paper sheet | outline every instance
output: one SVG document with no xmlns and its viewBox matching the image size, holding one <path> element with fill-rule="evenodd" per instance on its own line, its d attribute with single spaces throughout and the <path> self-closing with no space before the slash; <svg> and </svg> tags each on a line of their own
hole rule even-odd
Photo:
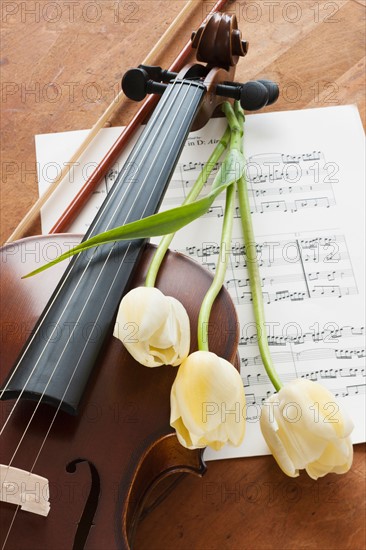
<svg viewBox="0 0 366 550">
<path fill-rule="evenodd" d="M 284 383 L 299 376 L 316 380 L 331 390 L 348 410 L 356 425 L 352 437 L 354 442 L 365 442 L 365 293 L 364 134 L 357 108 L 353 105 L 286 112 L 255 114 L 246 117 L 244 145 L 247 162 L 247 173 L 258 258 L 262 280 L 269 340 L 274 362 Z M 206 451 L 205 459 L 258 455 L 269 453 L 259 428 L 259 415 L 262 402 L 273 390 L 266 376 L 256 343 L 249 285 L 239 220 L 236 216 L 226 284 L 237 308 L 240 325 L 240 344 L 241 372 L 247 400 L 246 410 L 247 430 L 243 445 L 238 448 L 226 446 L 220 452 Z M 170 208 L 181 203 L 225 128 L 224 118 L 210 121 L 202 130 L 190 134 L 161 208 Z M 220 197 L 206 215 L 179 232 L 171 246 L 195 259 L 214 272 L 219 247 L 224 197 Z M 42 226 L 45 233 L 51 228 L 96 165 L 120 133 L 119 128 L 109 128 L 101 131 L 96 141 L 42 211 Z M 61 169 L 83 138 L 84 131 L 36 136 L 40 195 Z M 127 150 L 117 164 L 104 179 L 70 230 L 83 234 L 100 205 L 127 155 Z"/>
</svg>

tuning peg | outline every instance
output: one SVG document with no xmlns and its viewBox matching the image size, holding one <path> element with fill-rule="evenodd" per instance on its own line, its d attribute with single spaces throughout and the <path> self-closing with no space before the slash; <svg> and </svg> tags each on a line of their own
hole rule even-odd
<svg viewBox="0 0 366 550">
<path fill-rule="evenodd" d="M 267 105 L 273 104 L 279 98 L 279 88 L 277 84 L 269 80 L 261 79 L 263 80 L 252 81 L 242 84 L 234 82 L 225 82 L 216 86 L 216 93 L 221 96 L 228 97 L 239 100 L 243 109 L 250 111 L 258 110 Z M 131 69 L 124 74 L 122 81 L 122 88 L 127 97 L 136 101 L 140 101 L 145 98 L 147 94 L 157 93 L 162 94 L 168 85 L 163 82 L 168 82 L 176 78 L 178 74 L 161 69 L 160 67 L 140 65 L 138 68 Z"/>
<path fill-rule="evenodd" d="M 258 110 L 273 103 L 278 99 L 279 93 L 279 89 L 277 84 L 268 80 L 259 80 L 257 81 L 250 81 L 244 84 L 227 82 L 223 84 L 218 84 L 216 88 L 216 93 L 219 95 L 239 100 L 243 109 L 250 111 Z"/>
<path fill-rule="evenodd" d="M 137 67 L 143 69 L 149 76 L 149 78 L 156 82 L 161 82 L 168 83 L 177 78 L 178 74 L 177 73 L 162 69 L 160 66 L 141 65 L 142 64 Z"/>
<path fill-rule="evenodd" d="M 267 88 L 269 96 L 269 98 L 267 104 L 267 105 L 271 105 L 276 102 L 279 96 L 279 91 L 280 93 L 279 86 L 274 82 L 269 80 L 263 79 L 261 79 L 257 81 L 261 83 Z"/>
<path fill-rule="evenodd" d="M 141 68 L 134 68 L 136 69 L 131 69 L 126 72 L 122 79 L 122 87 L 123 91 L 128 98 L 137 101 L 143 100 L 147 94 L 156 93 L 162 94 L 165 90 L 167 86 L 166 84 L 155 82 L 151 80 L 147 71 Z"/>
<path fill-rule="evenodd" d="M 258 81 L 249 81 L 241 86 L 240 91 L 240 104 L 244 110 L 253 111 L 258 110 L 267 105 L 269 100 L 269 92 L 266 86 L 262 83 Z"/>
</svg>

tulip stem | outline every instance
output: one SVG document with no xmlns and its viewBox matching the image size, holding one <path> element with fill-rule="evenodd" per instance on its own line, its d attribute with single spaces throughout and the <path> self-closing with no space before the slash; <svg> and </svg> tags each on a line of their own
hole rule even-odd
<svg viewBox="0 0 366 550">
<path fill-rule="evenodd" d="M 223 153 L 226 149 L 230 139 L 230 129 L 228 126 L 227 128 L 199 175 L 191 190 L 182 204 L 188 204 L 193 202 L 197 197 L 206 183 L 213 169 Z M 156 250 L 149 267 L 145 282 L 145 286 L 150 287 L 154 287 L 161 264 L 170 245 L 174 237 L 175 233 L 171 233 L 162 238 Z"/>
<path fill-rule="evenodd" d="M 263 298 L 260 274 L 257 259 L 257 251 L 254 234 L 246 179 L 244 173 L 238 182 L 238 193 L 239 207 L 244 239 L 247 267 L 249 276 L 252 299 L 258 338 L 258 344 L 262 360 L 268 376 L 277 392 L 281 389 L 282 385 L 274 366 L 269 348 L 266 327 Z M 244 113 L 237 102 L 235 104 L 235 110 L 237 118 L 242 121 L 242 126 L 244 129 Z M 243 150 L 243 140 L 241 140 L 241 150 Z"/>
<path fill-rule="evenodd" d="M 215 275 L 212 283 L 202 303 L 198 320 L 198 349 L 202 351 L 209 351 L 208 333 L 209 325 L 209 319 L 213 303 L 220 291 L 225 281 L 227 266 L 231 250 L 231 241 L 235 202 L 235 183 L 227 188 L 226 193 L 226 197 L 225 210 L 221 237 L 219 257 L 217 262 Z M 222 110 L 225 114 L 230 128 L 230 150 L 236 149 L 241 152 L 241 142 L 242 130 L 237 119 L 230 103 L 226 102 L 222 105 Z"/>
<path fill-rule="evenodd" d="M 198 321 L 198 349 L 202 351 L 209 351 L 208 338 L 209 319 L 213 303 L 220 291 L 225 280 L 226 271 L 231 249 L 231 240 L 235 202 L 235 185 L 230 185 L 226 191 L 226 197 L 225 210 L 221 237 L 219 257 L 217 262 L 215 275 L 212 283 L 203 300 L 200 310 Z"/>
</svg>

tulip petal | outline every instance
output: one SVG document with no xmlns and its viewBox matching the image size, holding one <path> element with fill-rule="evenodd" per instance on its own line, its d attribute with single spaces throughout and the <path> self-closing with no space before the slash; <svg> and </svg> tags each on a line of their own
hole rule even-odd
<svg viewBox="0 0 366 550">
<path fill-rule="evenodd" d="M 165 296 L 159 289 L 148 287 L 139 287 L 130 291 L 122 300 L 119 309 L 113 334 L 122 341 L 129 352 L 138 362 L 145 366 L 152 367 L 170 364 L 174 366 L 178 366 L 189 353 L 190 339 L 190 327 L 188 315 L 182 304 L 174 298 Z"/>
<path fill-rule="evenodd" d="M 320 384 L 304 379 L 298 379 L 292 381 L 281 388 L 278 394 L 271 396 L 264 404 L 262 411 L 260 425 L 264 437 L 275 458 L 284 472 L 291 476 L 297 475 L 299 470 L 305 469 L 314 480 L 331 472 L 342 473 L 348 471 L 351 466 L 353 453 L 351 441 L 349 437 L 353 425 L 349 417 L 336 401 L 334 395 Z"/>
<path fill-rule="evenodd" d="M 287 417 L 286 410 L 283 399 L 281 401 L 279 407 L 275 409 L 274 414 L 278 428 L 278 434 L 283 444 L 287 450 L 289 456 L 297 469 L 303 469 L 306 463 L 315 460 L 322 452 L 327 442 L 310 430 L 304 430 L 302 409 L 299 409 L 299 421 L 293 421 Z"/>
<path fill-rule="evenodd" d="M 171 392 L 171 424 L 176 430 L 179 441 L 189 448 L 198 448 L 209 446 L 215 449 L 220 449 L 226 442 L 238 446 L 244 437 L 245 424 L 243 414 L 245 403 L 245 395 L 240 375 L 230 363 L 210 352 L 200 351 L 192 354 L 181 364 Z"/>
<path fill-rule="evenodd" d="M 263 436 L 270 450 L 281 469 L 290 477 L 297 477 L 299 473 L 298 469 L 295 467 L 294 462 L 290 457 L 287 446 L 283 442 L 278 433 L 278 426 L 274 418 L 274 410 L 270 402 L 267 406 L 263 406 L 260 421 L 260 425 Z"/>
<path fill-rule="evenodd" d="M 353 447 L 349 438 L 328 444 L 323 453 L 318 460 L 307 465 L 306 470 L 309 476 L 315 480 L 329 473 L 333 473 L 342 474 L 348 472 L 352 464 L 353 458 Z"/>
<path fill-rule="evenodd" d="M 349 435 L 353 428 L 353 424 L 346 411 L 342 409 L 332 393 L 326 388 L 320 384 L 306 379 L 296 379 L 284 386 L 281 391 L 283 398 L 286 403 L 295 403 L 301 412 L 302 415 L 301 424 L 310 430 L 314 431 L 314 423 L 316 423 L 316 434 L 327 439 L 333 438 L 336 432 L 336 437 L 345 437 Z"/>
</svg>

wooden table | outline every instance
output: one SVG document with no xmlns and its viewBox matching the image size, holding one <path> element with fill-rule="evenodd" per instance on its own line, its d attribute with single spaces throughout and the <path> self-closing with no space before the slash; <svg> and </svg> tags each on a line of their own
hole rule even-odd
<svg viewBox="0 0 366 550">
<path fill-rule="evenodd" d="M 34 134 L 89 128 L 117 93 L 121 76 L 127 68 L 138 65 L 183 6 L 183 1 L 153 0 L 110 0 L 65 2 L 4 0 L 2 7 L 2 110 L 1 241 L 5 241 L 37 197 Z M 351 471 L 345 476 L 330 475 L 316 482 L 304 475 L 294 479 L 288 478 L 279 470 L 272 457 L 241 459 L 211 463 L 204 478 L 187 477 L 176 486 L 165 500 L 141 521 L 136 542 L 136 549 L 289 549 L 360 549 L 365 547 L 364 517 L 365 475 L 364 445 L 355 447 L 355 460 Z M 272 1 L 257 0 L 231 2 L 226 11 L 237 15 L 240 29 L 250 44 L 249 55 L 239 64 L 236 76 L 237 81 L 266 77 L 280 82 L 282 93 L 273 110 L 286 110 L 356 103 L 365 122 L 364 84 L 365 0 L 325 0 Z M 180 28 L 156 62 L 164 67 L 168 65 L 214 3 L 197 1 L 194 12 Z M 126 124 L 138 107 L 128 100 L 113 121 L 114 126 Z M 41 228 L 37 221 L 28 234 L 37 234 Z"/>
</svg>

